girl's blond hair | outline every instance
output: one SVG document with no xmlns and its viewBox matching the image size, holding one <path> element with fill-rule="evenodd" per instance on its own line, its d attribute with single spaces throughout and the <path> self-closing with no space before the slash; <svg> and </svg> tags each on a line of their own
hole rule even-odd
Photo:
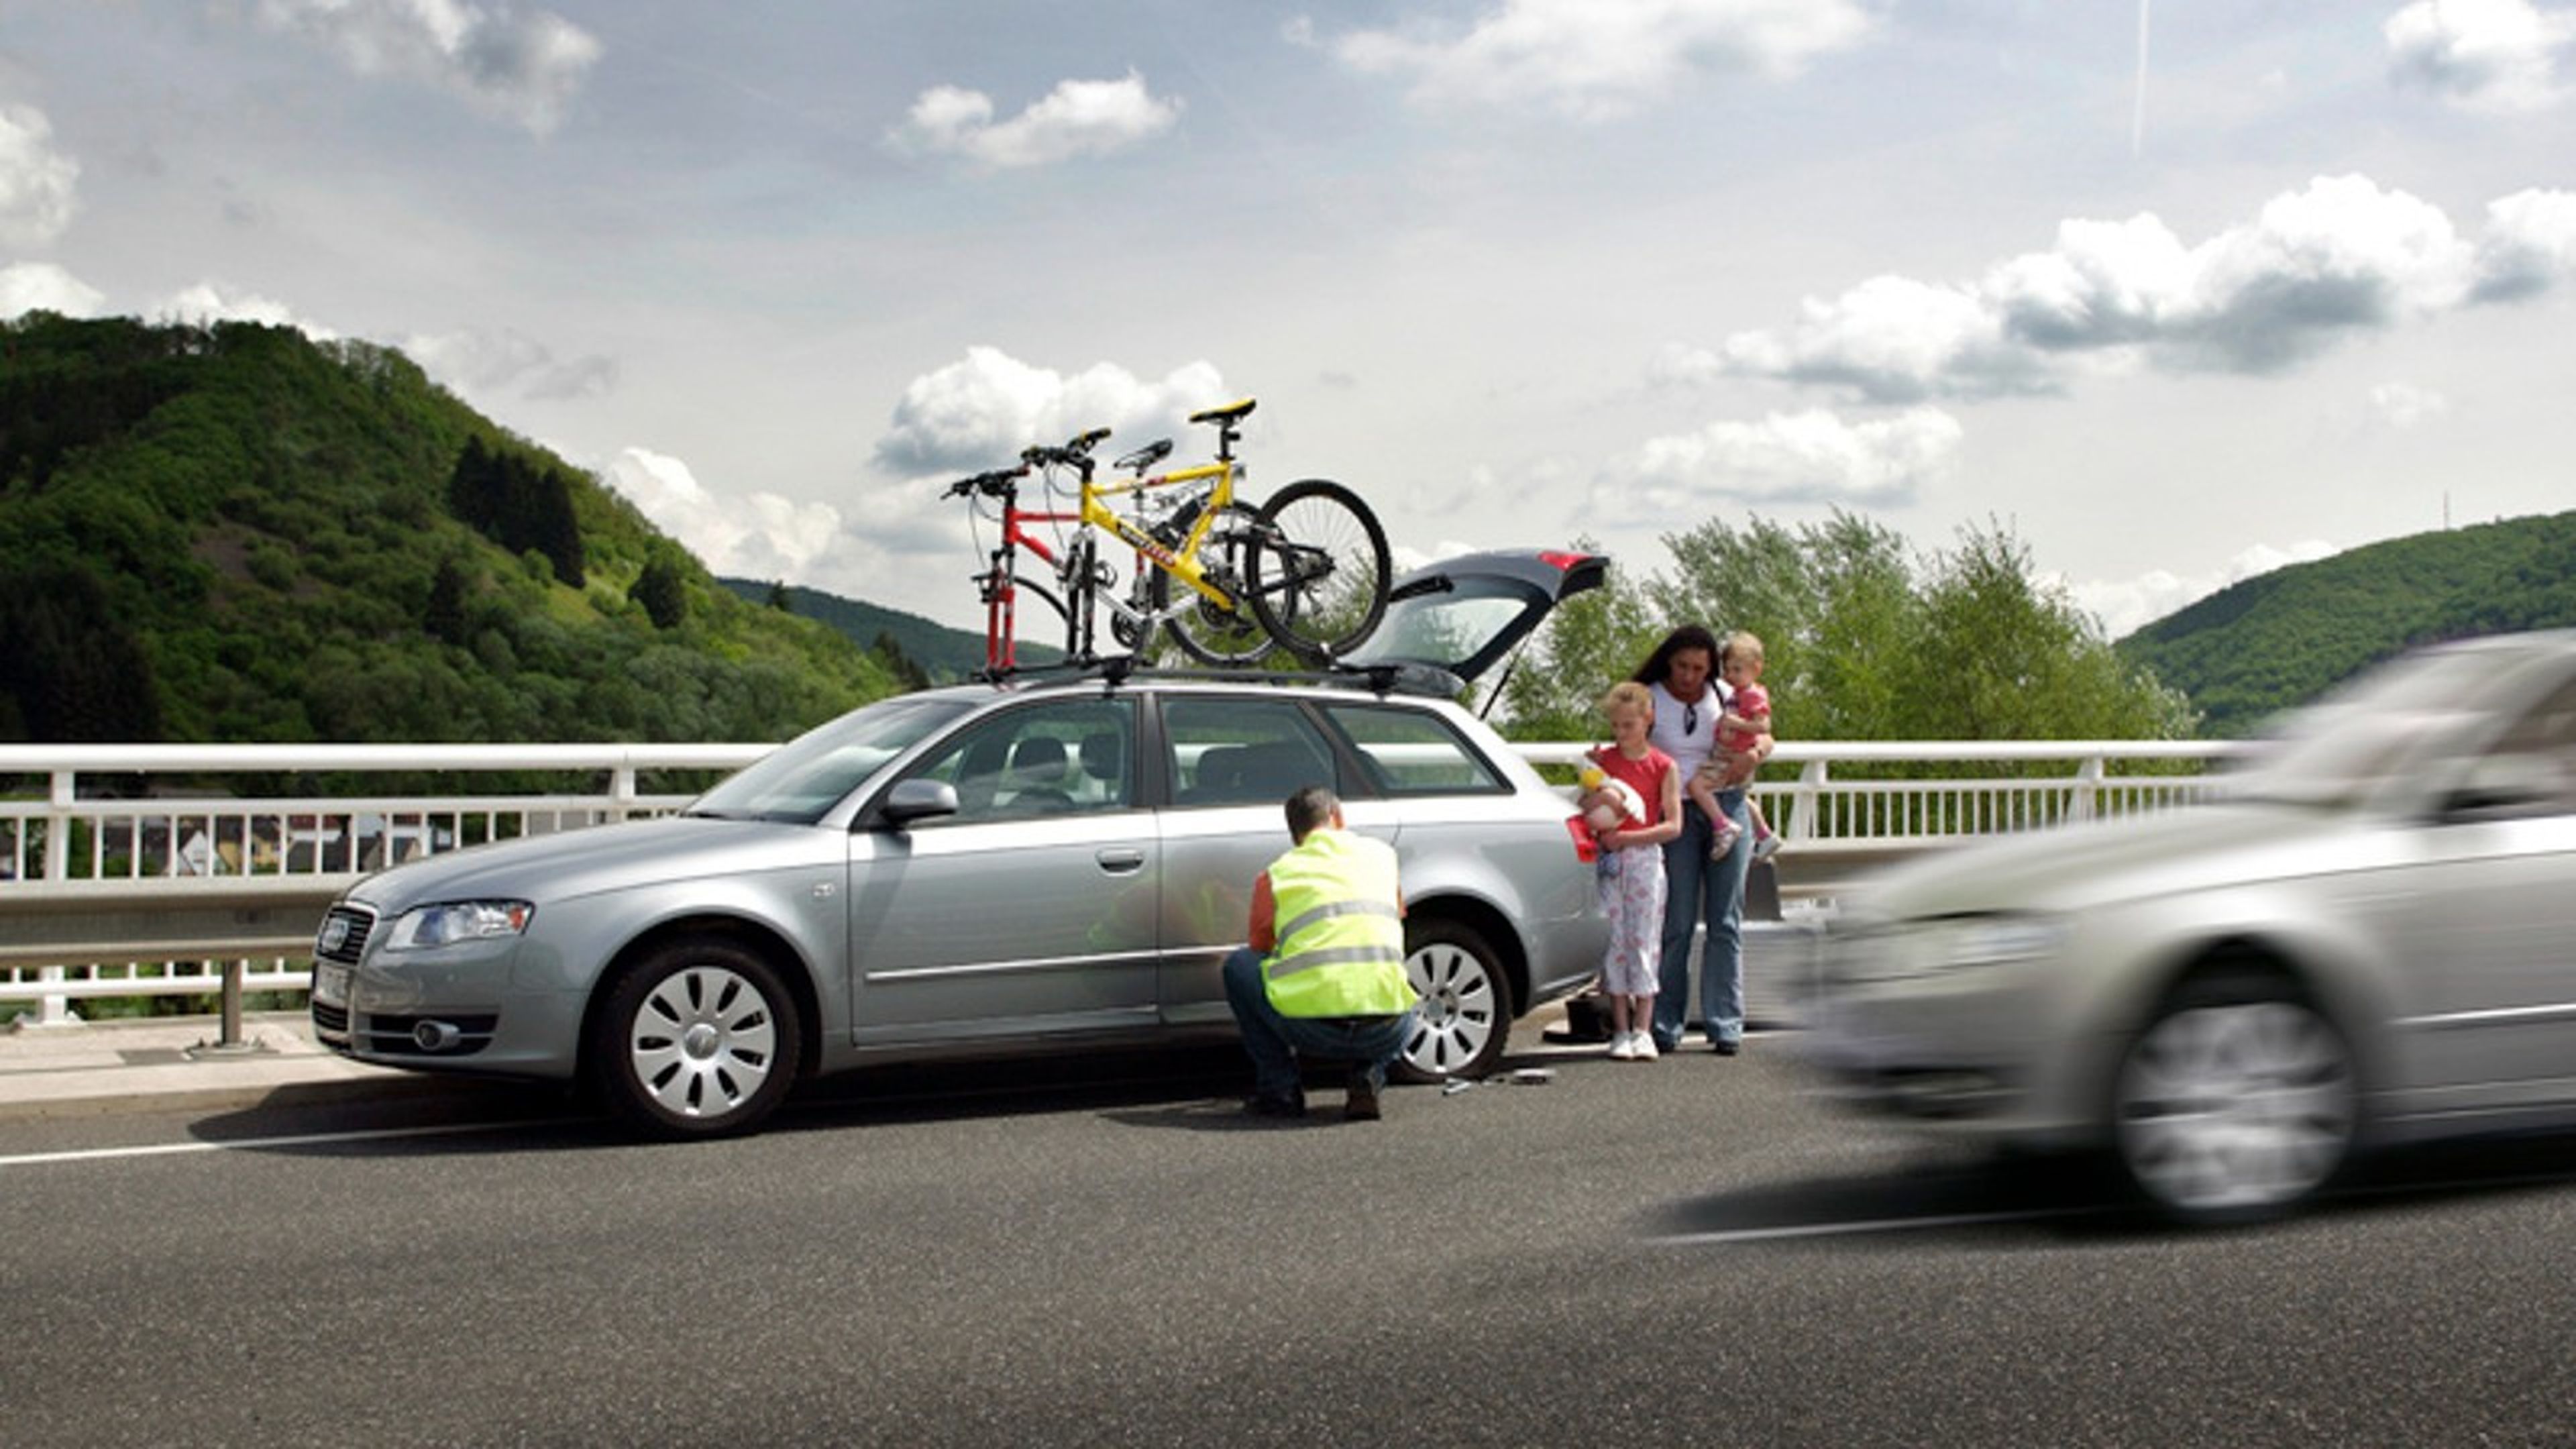
<svg viewBox="0 0 2576 1449">
<path fill-rule="evenodd" d="M 1721 667 L 1739 653 L 1747 653 L 1752 660 L 1761 661 L 1765 658 L 1764 645 L 1759 637 L 1749 632 L 1738 631 L 1725 636 L 1718 659 Z"/>
<path fill-rule="evenodd" d="M 1645 685 L 1632 681 L 1623 681 L 1615 685 L 1600 698 L 1597 707 L 1604 716 L 1613 714 L 1623 707 L 1634 707 L 1644 711 L 1650 718 L 1653 712 L 1652 696 Z"/>
</svg>

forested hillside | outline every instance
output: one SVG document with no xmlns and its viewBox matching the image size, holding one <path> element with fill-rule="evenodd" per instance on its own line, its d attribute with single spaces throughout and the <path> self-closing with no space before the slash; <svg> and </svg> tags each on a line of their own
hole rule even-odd
<svg viewBox="0 0 2576 1449">
<path fill-rule="evenodd" d="M 0 325 L 0 739 L 232 741 L 717 740 L 777 739 L 893 687 L 878 661 L 828 627 L 742 602 L 613 492 L 467 408 L 394 350 L 251 324 L 162 325 L 29 314 Z"/>
<path fill-rule="evenodd" d="M 802 586 L 720 576 L 717 581 L 741 598 L 822 622 L 873 652 L 900 672 L 907 663 L 925 680 L 944 684 L 965 679 L 984 666 L 985 642 L 983 634 L 941 625 L 922 616 Z M 1023 638 L 1016 651 L 1024 662 L 1043 663 L 1062 658 L 1062 650 Z M 954 579 L 958 600 L 973 600 L 974 581 L 962 566 Z"/>
<path fill-rule="evenodd" d="M 2202 715 L 2204 736 L 2242 737 L 2276 711 L 2308 701 L 2357 671 L 2415 645 L 2468 636 L 2576 625 L 2576 512 L 2510 520 L 2381 542 L 2253 578 L 2208 597 L 2119 641 L 2118 652 L 2186 694 Z"/>
</svg>

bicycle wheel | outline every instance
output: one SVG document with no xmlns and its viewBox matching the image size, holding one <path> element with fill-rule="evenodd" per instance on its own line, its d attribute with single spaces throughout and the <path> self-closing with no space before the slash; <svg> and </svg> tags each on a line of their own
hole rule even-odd
<svg viewBox="0 0 2576 1449">
<path fill-rule="evenodd" d="M 1226 610 L 1158 568 L 1153 576 L 1149 595 L 1157 612 L 1169 606 L 1174 590 L 1186 590 L 1191 596 L 1166 623 L 1171 638 L 1184 653 L 1201 663 L 1221 667 L 1242 667 L 1258 662 L 1274 648 L 1273 638 L 1245 608 Z M 1246 562 L 1259 527 L 1259 514 L 1250 505 L 1231 502 L 1211 527 L 1198 555 L 1211 580 L 1240 599 L 1247 586 Z"/>
<path fill-rule="evenodd" d="M 1380 523 L 1354 493 L 1335 482 L 1311 479 L 1289 484 L 1260 509 L 1258 534 L 1245 559 L 1252 609 L 1264 631 L 1307 662 L 1330 662 L 1365 640 L 1383 617 L 1389 586 L 1389 549 Z"/>
</svg>

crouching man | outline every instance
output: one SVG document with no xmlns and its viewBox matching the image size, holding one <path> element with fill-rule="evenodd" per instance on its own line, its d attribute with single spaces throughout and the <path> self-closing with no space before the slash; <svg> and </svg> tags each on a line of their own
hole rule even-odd
<svg viewBox="0 0 2576 1449">
<path fill-rule="evenodd" d="M 1293 847 L 1273 861 L 1254 886 L 1247 946 L 1232 953 L 1222 969 L 1227 996 L 1255 1069 L 1255 1090 L 1245 1109 L 1255 1116 L 1294 1118 L 1305 1114 L 1299 1058 L 1348 1064 L 1346 1119 L 1376 1121 L 1386 1072 L 1412 1028 L 1416 996 L 1404 972 L 1403 909 L 1393 848 L 1345 829 L 1340 802 L 1330 789 L 1310 785 L 1289 797 L 1284 806 Z"/>
</svg>

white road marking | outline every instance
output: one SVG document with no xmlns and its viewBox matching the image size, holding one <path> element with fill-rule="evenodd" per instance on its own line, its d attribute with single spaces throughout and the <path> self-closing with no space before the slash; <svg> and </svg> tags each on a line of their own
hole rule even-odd
<svg viewBox="0 0 2576 1449">
<path fill-rule="evenodd" d="M 1914 1229 L 1971 1226 L 2082 1215 L 2097 1210 L 2083 1207 L 2061 1208 L 1801 1224 L 1669 1235 L 1652 1240 L 1662 1245 L 1687 1247 L 1710 1246 L 1787 1239 L 1890 1232 Z"/>
<path fill-rule="evenodd" d="M 0 1169 L 89 1161 L 114 1160 L 241 1150 L 262 1150 L 342 1143 L 387 1140 L 554 1126 L 577 1120 L 567 1118 L 548 1121 L 521 1121 L 435 1125 L 215 1141 L 197 1141 L 108 1148 L 79 1149 L 0 1156 Z"/>
</svg>

